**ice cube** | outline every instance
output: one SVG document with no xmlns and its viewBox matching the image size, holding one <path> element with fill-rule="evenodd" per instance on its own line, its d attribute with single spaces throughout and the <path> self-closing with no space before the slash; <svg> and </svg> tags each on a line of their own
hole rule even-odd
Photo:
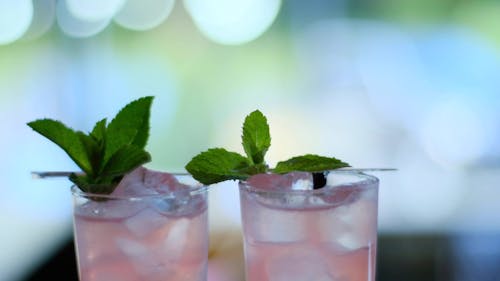
<svg viewBox="0 0 500 281">
<path fill-rule="evenodd" d="M 144 184 L 148 187 L 162 194 L 186 188 L 186 185 L 180 184 L 174 175 L 168 173 L 151 170 L 146 170 L 144 176 Z"/>
<path fill-rule="evenodd" d="M 188 215 L 194 212 L 197 205 L 193 202 L 196 200 L 196 197 L 192 197 L 188 189 L 186 189 L 177 191 L 173 194 L 166 195 L 153 198 L 149 201 L 150 206 L 154 209 L 160 213 L 167 215 L 175 216 Z"/>
<path fill-rule="evenodd" d="M 362 248 L 367 246 L 375 241 L 377 236 L 377 205 L 376 201 L 362 198 L 352 203 L 344 206 L 340 206 L 334 209 L 334 213 L 335 219 L 342 227 L 338 229 L 336 234 L 332 234 L 338 244 L 342 247 L 351 250 Z"/>
<path fill-rule="evenodd" d="M 163 260 L 161 259 L 162 255 L 155 246 L 150 246 L 146 244 L 142 244 L 139 242 L 134 240 L 123 238 L 116 239 L 116 244 L 125 255 L 131 260 L 131 264 L 133 265 L 136 272 L 143 277 L 139 280 L 154 280 L 148 277 L 155 274 L 155 276 L 168 274 L 171 270 Z"/>
<path fill-rule="evenodd" d="M 324 257 L 313 251 L 308 251 L 304 249 L 304 251 L 297 251 L 289 252 L 285 255 L 275 256 L 267 265 L 268 280 L 273 281 L 303 281 L 307 280 L 322 281 L 337 281 L 334 277 L 330 275 L 328 266 L 324 260 Z"/>
<path fill-rule="evenodd" d="M 173 221 L 171 226 L 167 237 L 164 241 L 164 250 L 168 253 L 169 259 L 176 260 L 181 257 L 184 249 L 187 242 L 187 237 L 188 229 L 190 225 L 190 220 L 186 218 L 181 218 Z"/>
<path fill-rule="evenodd" d="M 145 208 L 135 215 L 129 218 L 125 221 L 125 225 L 131 233 L 137 237 L 143 237 L 155 231 L 160 229 L 165 226 L 168 221 L 168 218 L 156 211 L 150 208 Z"/>
<path fill-rule="evenodd" d="M 179 183 L 175 176 L 169 173 L 156 171 L 142 167 L 138 167 L 123 178 L 112 194 L 118 196 L 143 196 L 168 193 L 179 190 L 188 189 L 186 185 Z"/>
<path fill-rule="evenodd" d="M 335 186 L 352 184 L 354 179 L 358 178 L 352 175 L 353 174 L 345 173 L 330 172 L 326 175 L 327 185 L 331 186 Z M 358 181 L 362 181 L 362 178 L 359 178 Z"/>
<path fill-rule="evenodd" d="M 306 217 L 304 217 L 304 213 L 296 210 L 265 208 L 261 207 L 247 210 L 245 217 L 246 223 L 248 226 L 248 237 L 256 241 L 276 243 L 293 242 L 302 241 L 306 239 L 307 235 L 307 231 L 306 227 L 307 223 Z"/>
<path fill-rule="evenodd" d="M 118 237 L 115 241 L 116 244 L 119 249 L 128 257 L 134 260 L 134 259 L 141 258 L 145 258 L 147 257 L 149 252 L 149 248 L 146 246 L 134 240 L 129 239 L 121 237 Z"/>
<path fill-rule="evenodd" d="M 268 190 L 270 193 L 254 194 L 249 194 L 243 198 L 242 202 L 244 211 L 245 221 L 248 226 L 249 238 L 256 241 L 275 242 L 294 242 L 306 239 L 307 234 L 305 213 L 300 211 L 308 195 L 298 192 L 289 193 L 294 186 L 302 188 L 310 183 L 312 188 L 312 175 L 309 173 L 298 172 L 283 175 L 273 174 L 261 174 L 253 176 L 248 180 L 247 184 L 256 188 Z M 283 192 L 273 193 L 276 191 L 285 191 Z"/>
<path fill-rule="evenodd" d="M 247 180 L 247 185 L 261 189 L 272 190 L 287 190 L 298 189 L 296 190 L 312 189 L 313 184 L 312 177 L 312 173 L 302 172 L 291 172 L 293 173 L 282 174 L 274 174 L 270 173 L 266 174 L 258 174 L 251 177 Z"/>
<path fill-rule="evenodd" d="M 105 201 L 89 201 L 75 209 L 75 215 L 85 217 L 89 217 L 105 219 L 110 219 L 127 218 L 132 216 L 138 213 L 142 209 L 146 208 L 146 205 L 141 203 L 129 204 L 131 202 L 120 200 L 109 200 Z"/>
<path fill-rule="evenodd" d="M 339 238 L 344 236 L 349 230 L 350 224 L 349 224 L 340 218 L 335 211 L 335 209 L 326 209 L 323 211 L 317 212 L 314 219 L 311 217 L 309 221 L 311 225 L 310 227 L 310 233 L 316 237 L 313 239 L 322 242 L 329 242 L 334 241 Z"/>
<path fill-rule="evenodd" d="M 128 174 L 124 176 L 124 177 L 119 184 L 115 189 L 111 195 L 118 196 L 136 196 L 153 195 L 159 193 L 155 190 L 147 187 L 144 183 L 144 181 L 147 169 L 143 167 L 139 167 L 134 170 Z"/>
<path fill-rule="evenodd" d="M 187 204 L 194 198 L 190 194 L 190 186 L 180 183 L 174 175 L 167 173 L 150 170 L 146 170 L 144 176 L 144 185 L 151 189 L 156 191 L 160 196 L 150 199 L 150 206 L 159 212 L 171 215 L 182 215 L 191 212 L 190 206 L 195 204 Z"/>
<path fill-rule="evenodd" d="M 312 190 L 313 188 L 313 183 L 312 179 L 308 179 L 300 178 L 293 182 L 291 190 Z"/>
</svg>

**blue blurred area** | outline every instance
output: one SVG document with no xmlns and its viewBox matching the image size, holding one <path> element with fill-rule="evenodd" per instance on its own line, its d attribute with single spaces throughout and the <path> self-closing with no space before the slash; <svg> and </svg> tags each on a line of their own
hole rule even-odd
<svg viewBox="0 0 500 281">
<path fill-rule="evenodd" d="M 455 276 L 456 274 L 456 280 L 493 280 L 498 279 L 498 275 L 500 271 L 498 268 L 498 262 L 500 258 L 500 240 L 498 235 L 494 234 L 487 235 L 473 235 L 468 237 L 463 235 L 460 235 L 452 239 L 452 250 L 453 248 L 456 267 Z"/>
<path fill-rule="evenodd" d="M 482 244 L 476 240 L 457 240 L 450 245 L 457 257 L 456 263 L 468 263 L 467 259 L 483 252 L 484 258 L 459 269 L 462 276 L 473 276 L 470 270 L 487 271 L 500 260 L 496 245 L 500 238 L 500 81 L 497 77 L 500 69 L 499 4 L 494 1 L 363 1 L 322 0 L 306 1 L 177 1 L 147 0 L 136 10 L 137 1 L 89 1 L 87 6 L 76 0 L 12 1 L 0 0 L 0 122 L 4 137 L 0 139 L 4 160 L 0 175 L 5 180 L 0 198 L 0 249 L 0 280 L 17 281 L 54 251 L 71 232 L 70 183 L 65 179 L 33 180 L 29 171 L 77 169 L 59 148 L 27 128 L 26 122 L 45 117 L 63 120 L 74 128 L 87 131 L 101 118 L 114 116 L 125 103 L 139 96 L 154 95 L 149 151 L 153 154 L 152 168 L 181 172 L 193 155 L 214 145 L 241 152 L 240 129 L 244 116 L 254 109 L 260 109 L 268 117 L 273 141 L 267 158 L 270 164 L 291 156 L 307 153 L 330 155 L 347 160 L 355 167 L 396 167 L 398 172 L 376 174 L 380 179 L 380 235 L 419 234 L 470 234 L 493 237 Z M 212 210 L 213 231 L 218 233 L 239 227 L 238 193 L 224 191 L 226 187 L 214 187 Z"/>
</svg>

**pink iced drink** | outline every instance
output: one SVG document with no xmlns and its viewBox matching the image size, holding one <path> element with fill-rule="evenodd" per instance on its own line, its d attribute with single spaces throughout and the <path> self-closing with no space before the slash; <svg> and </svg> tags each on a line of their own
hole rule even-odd
<svg viewBox="0 0 500 281">
<path fill-rule="evenodd" d="M 80 281 L 206 281 L 208 246 L 207 199 L 205 187 L 182 184 L 178 181 L 179 177 L 142 168 L 138 168 L 123 179 L 120 184 L 111 195 L 100 198 L 83 194 L 74 187 L 74 231 Z"/>
<path fill-rule="evenodd" d="M 377 216 L 378 180 L 370 176 L 338 171 L 329 173 L 326 187 L 312 190 L 312 177 L 307 173 L 294 173 L 283 176 L 277 175 L 258 175 L 239 185 L 244 236 L 246 281 L 375 281 L 375 271 L 377 235 Z"/>
</svg>

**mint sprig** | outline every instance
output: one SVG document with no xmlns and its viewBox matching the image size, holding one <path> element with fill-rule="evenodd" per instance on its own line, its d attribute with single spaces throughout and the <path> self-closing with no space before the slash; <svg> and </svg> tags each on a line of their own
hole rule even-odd
<svg viewBox="0 0 500 281">
<path fill-rule="evenodd" d="M 145 149 L 149 135 L 149 125 L 150 111 L 153 97 L 147 96 L 133 101 L 123 107 L 108 125 L 106 118 L 97 122 L 90 133 L 86 133 L 70 128 L 60 121 L 51 119 L 40 119 L 27 123 L 27 125 L 62 148 L 84 173 L 74 173 L 69 176 L 69 180 L 73 182 L 84 192 L 103 194 L 111 194 L 125 174 L 146 163 L 151 161 L 151 156 Z"/>
<path fill-rule="evenodd" d="M 318 172 L 346 167 L 350 165 L 334 157 L 327 157 L 311 154 L 294 157 L 285 161 L 278 162 L 275 168 L 270 168 L 265 161 L 265 156 L 271 144 L 271 138 L 267 119 L 259 110 L 255 110 L 246 117 L 243 125 L 242 144 L 246 157 L 235 152 L 231 152 L 221 148 L 212 148 L 200 153 L 191 159 L 185 167 L 188 172 L 197 180 L 202 183 L 207 185 L 227 180 L 244 180 L 253 175 L 268 172 L 283 174 L 295 171 L 312 172 Z"/>
</svg>

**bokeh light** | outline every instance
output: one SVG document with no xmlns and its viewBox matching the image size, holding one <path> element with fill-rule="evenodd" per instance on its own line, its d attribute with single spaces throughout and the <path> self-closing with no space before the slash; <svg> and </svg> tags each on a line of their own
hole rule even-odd
<svg viewBox="0 0 500 281">
<path fill-rule="evenodd" d="M 34 11 L 33 18 L 29 27 L 29 28 L 23 36 L 22 39 L 29 40 L 34 40 L 44 35 L 53 25 L 55 21 L 56 0 L 39 0 L 33 1 Z"/>
<path fill-rule="evenodd" d="M 125 0 L 87 0 L 83 1 L 79 0 L 60 0 L 62 1 L 66 1 L 66 7 L 73 17 L 80 19 L 80 20 L 94 22 L 100 21 L 107 20 L 114 16 L 116 13 L 122 6 Z"/>
<path fill-rule="evenodd" d="M 56 13 L 57 19 L 59 26 L 64 33 L 70 36 L 75 37 L 87 37 L 92 36 L 100 32 L 106 28 L 110 22 L 111 18 L 104 18 L 99 20 L 93 21 L 86 20 L 75 17 L 68 9 L 66 1 L 57 1 Z"/>
<path fill-rule="evenodd" d="M 236 1 L 226 0 L 184 0 L 184 4 L 196 24 L 202 33 L 210 39 L 218 43 L 224 44 L 235 45 L 245 43 L 255 39 L 268 29 L 275 19 L 279 11 L 281 4 L 281 0 L 240 0 Z"/>
<path fill-rule="evenodd" d="M 175 0 L 127 0 L 125 4 L 115 16 L 114 21 L 119 25 L 129 29 L 141 31 L 147 30 L 155 27 L 161 24 L 168 16 L 171 12 L 175 4 Z"/>
<path fill-rule="evenodd" d="M 0 0 L 0 45 L 7 44 L 11 43 L 20 38 L 28 29 L 33 18 L 33 4 L 31 0 L 22 0 L 16 1 L 4 0 Z"/>
</svg>

